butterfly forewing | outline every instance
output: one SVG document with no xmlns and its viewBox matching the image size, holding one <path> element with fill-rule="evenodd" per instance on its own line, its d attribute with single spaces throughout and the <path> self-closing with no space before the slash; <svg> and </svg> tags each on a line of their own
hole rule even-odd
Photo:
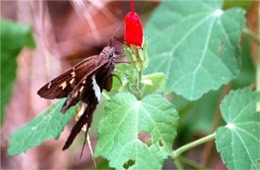
<svg viewBox="0 0 260 170">
<path fill-rule="evenodd" d="M 81 82 L 84 77 L 87 77 L 88 74 L 96 68 L 101 57 L 97 56 L 93 56 L 84 60 L 70 69 L 68 70 L 64 73 L 52 80 L 41 88 L 37 93 L 42 97 L 47 99 L 51 99 L 67 97 L 72 90 L 77 86 L 79 82 Z"/>
</svg>

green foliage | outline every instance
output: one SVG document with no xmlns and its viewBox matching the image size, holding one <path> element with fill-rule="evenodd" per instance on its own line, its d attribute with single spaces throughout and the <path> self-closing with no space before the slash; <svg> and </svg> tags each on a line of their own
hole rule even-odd
<svg viewBox="0 0 260 170">
<path fill-rule="evenodd" d="M 152 94 L 156 92 L 165 92 L 166 78 L 166 77 L 164 73 L 151 73 L 153 74 L 143 75 L 142 78 L 142 82 L 145 87 L 145 95 Z M 120 65 L 117 65 L 116 68 L 117 71 L 116 72 L 118 76 L 113 78 L 113 86 L 112 93 L 116 92 L 116 91 L 118 92 L 127 90 L 127 88 L 129 81 L 129 77 L 127 76 L 131 73 L 128 71 L 132 68 L 128 65 L 130 64 L 124 64 Z M 120 81 L 119 79 L 120 77 Z"/>
<path fill-rule="evenodd" d="M 224 0 L 224 9 L 230 8 L 235 6 L 236 7 L 240 7 L 246 9 L 248 9 L 250 6 L 252 2 L 251 0 L 246 0 L 242 1 L 238 0 L 240 1 L 228 0 Z"/>
<path fill-rule="evenodd" d="M 239 65 L 237 60 L 238 54 L 238 43 L 245 23 L 244 10 L 238 8 L 234 8 L 224 11 L 221 9 L 222 1 L 207 1 L 203 0 L 193 1 L 188 1 L 177 0 L 175 1 L 166 1 L 162 2 L 148 22 L 146 29 L 149 44 L 148 48 L 148 52 L 150 59 L 150 63 L 145 73 L 151 73 L 159 71 L 165 73 L 167 77 L 167 90 L 172 91 L 188 99 L 193 100 L 200 98 L 205 93 L 211 90 L 216 90 L 222 85 L 235 78 L 239 72 Z M 189 3 L 189 8 L 186 7 Z"/>
<path fill-rule="evenodd" d="M 36 117 L 23 127 L 12 134 L 9 148 L 8 149 L 8 155 L 16 155 L 22 152 L 24 152 L 30 148 L 35 147 L 50 139 L 58 139 L 65 126 L 68 124 L 74 114 L 76 110 L 77 106 L 75 106 L 71 108 L 63 115 L 60 111 L 61 107 L 62 107 L 65 100 L 63 99 L 56 103 L 51 106 L 45 111 L 40 115 Z"/>
<path fill-rule="evenodd" d="M 109 167 L 109 161 L 105 160 L 103 160 L 98 164 L 97 169 L 98 170 L 114 170 L 114 168 Z"/>
<path fill-rule="evenodd" d="M 105 113 L 100 121 L 98 129 L 99 139 L 95 151 L 95 156 L 102 156 L 110 161 L 110 166 L 119 169 L 125 167 L 127 163 L 131 162 L 131 168 L 136 169 L 158 169 L 162 168 L 164 160 L 171 153 L 173 140 L 176 136 L 176 128 L 178 117 L 177 113 L 172 105 L 165 99 L 158 95 L 151 95 L 147 96 L 140 101 L 137 100 L 134 96 L 129 93 L 120 93 L 112 97 L 107 103 L 105 109 Z M 149 146 L 141 141 L 138 137 L 141 132 L 149 133 L 151 136 L 151 145 Z"/>
<path fill-rule="evenodd" d="M 154 74 L 145 75 L 144 74 L 143 79 L 142 81 L 145 87 L 145 94 L 152 94 L 156 92 L 164 92 L 165 90 L 166 79 L 165 74 L 161 73 L 152 73 Z"/>
<path fill-rule="evenodd" d="M 239 45 L 240 37 L 245 24 L 244 9 L 234 8 L 222 11 L 222 1 L 194 0 L 176 0 L 162 2 L 153 14 L 146 26 L 146 40 L 143 49 L 125 46 L 125 52 L 131 64 L 116 65 L 116 73 L 120 79 L 114 76 L 113 89 L 109 94 L 103 93 L 106 99 L 101 101 L 94 115 L 94 120 L 91 132 L 95 132 L 97 120 L 102 116 L 98 128 L 98 141 L 95 151 L 95 157 L 101 156 L 105 158 L 98 167 L 98 169 L 106 169 L 110 166 L 117 169 L 161 169 L 165 160 L 169 155 L 174 159 L 187 150 L 195 146 L 211 140 L 216 136 L 216 144 L 223 160 L 229 169 L 259 169 L 260 154 L 256 148 L 260 145 L 260 116 L 255 110 L 256 101 L 260 101 L 260 94 L 246 89 L 231 91 L 221 105 L 221 112 L 227 126 L 219 127 L 216 132 L 198 140 L 187 144 L 173 151 L 172 146 L 177 133 L 177 128 L 178 115 L 173 103 L 181 116 L 178 126 L 179 130 L 179 139 L 192 137 L 192 133 L 197 132 L 209 133 L 213 125 L 214 118 L 223 89 L 223 85 L 232 80 L 232 90 L 250 85 L 255 80 L 255 71 L 252 64 L 248 39 L 243 39 L 241 59 Z M 69 122 L 76 110 L 76 106 L 72 108 L 63 115 L 59 112 L 65 100 L 61 100 L 52 106 L 12 135 L 10 146 L 8 150 L 8 155 L 16 155 L 40 144 L 49 139 L 58 139 L 65 125 Z M 2 76 L 5 81 L 1 83 L 3 93 L 0 97 L 4 104 L 1 108 L 1 115 L 10 96 L 13 82 L 15 79 L 16 57 L 23 46 L 34 47 L 32 36 L 30 28 L 19 25 L 13 27 L 13 23 L 1 21 L 1 38 L 2 44 L 1 63 L 10 67 L 3 69 Z M 167 97 L 173 104 L 161 96 L 153 93 L 168 93 Z M 148 47 L 149 65 L 146 51 Z M 141 73 L 146 66 L 145 75 Z M 124 93 L 128 91 L 132 93 Z"/>
<path fill-rule="evenodd" d="M 35 43 L 33 39 L 32 32 L 31 28 L 29 26 L 15 23 L 10 21 L 4 20 L 0 20 L 0 24 L 1 30 L 0 28 L 1 47 L 0 45 L 1 51 L 1 100 L 0 98 L 1 106 L 0 110 L 1 114 L 1 123 L 3 122 L 4 116 L 5 108 L 8 103 L 9 100 L 12 93 L 12 89 L 14 81 L 15 81 L 16 77 L 17 61 L 16 63 L 17 56 L 21 50 L 24 46 L 31 48 L 35 48 Z"/>
<path fill-rule="evenodd" d="M 125 88 L 126 85 L 128 81 L 127 77 L 127 73 L 128 73 L 130 68 L 129 64 L 122 64 L 120 65 L 116 65 L 116 69 L 115 70 L 116 74 L 118 77 L 113 76 L 113 85 L 112 92 L 116 91 L 120 91 Z"/>
<path fill-rule="evenodd" d="M 204 134 L 206 134 L 210 133 L 218 105 L 220 99 L 222 87 L 220 90 L 216 91 L 212 91 L 206 94 L 196 101 L 189 101 L 175 94 L 173 96 L 173 103 L 179 113 L 180 117 L 179 125 L 177 125 L 181 128 L 179 129 L 184 131 L 179 135 L 190 140 L 193 134 L 197 132 Z M 196 119 L 193 118 L 196 117 Z"/>
<path fill-rule="evenodd" d="M 220 153 L 224 162 L 229 169 L 259 169 L 260 167 L 258 162 L 260 158 L 259 145 L 260 147 L 260 119 L 259 112 L 256 112 L 256 102 L 260 102 L 260 93 L 254 92 L 247 89 L 239 89 L 241 90 L 231 91 L 229 95 L 226 97 L 221 105 L 221 111 L 223 118 L 227 124 L 225 127 L 218 127 L 216 134 L 216 143 L 217 149 Z"/>
<path fill-rule="evenodd" d="M 206 134 L 210 133 L 214 119 L 214 116 L 216 112 L 223 88 L 216 91 L 212 91 L 202 96 L 199 100 L 195 101 L 191 101 L 187 100 L 182 97 L 175 94 L 172 95 L 173 100 L 172 101 L 178 112 L 180 116 L 180 120 L 178 124 L 180 132 L 179 133 L 179 137 L 184 137 L 186 141 L 191 139 L 191 135 L 195 133 L 201 133 Z M 242 43 L 241 60 L 241 67 L 239 75 L 236 79 L 232 80 L 232 89 L 242 88 L 243 87 L 248 86 L 254 82 L 255 77 L 255 73 L 250 54 L 249 40 L 245 37 Z M 193 117 L 196 116 L 196 119 Z"/>
</svg>

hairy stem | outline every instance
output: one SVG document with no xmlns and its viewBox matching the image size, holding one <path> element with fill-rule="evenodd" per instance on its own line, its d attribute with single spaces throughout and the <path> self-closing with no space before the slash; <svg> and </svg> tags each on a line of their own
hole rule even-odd
<svg viewBox="0 0 260 170">
<path fill-rule="evenodd" d="M 189 150 L 189 149 L 204 143 L 209 141 L 215 138 L 216 134 L 215 132 L 209 135 L 204 137 L 192 142 L 180 147 L 180 148 L 177 149 L 173 151 L 172 156 L 171 154 L 172 159 L 176 159 L 177 158 L 184 152 L 188 150 Z"/>
</svg>

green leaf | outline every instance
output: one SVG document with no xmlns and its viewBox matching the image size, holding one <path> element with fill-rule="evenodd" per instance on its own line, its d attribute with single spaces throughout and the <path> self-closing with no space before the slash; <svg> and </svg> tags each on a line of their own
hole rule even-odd
<svg viewBox="0 0 260 170">
<path fill-rule="evenodd" d="M 144 84 L 145 88 L 145 94 L 151 94 L 157 92 L 164 92 L 165 90 L 166 79 L 165 74 L 161 73 L 153 73 L 155 74 L 144 75 L 143 78 L 142 83 Z"/>
<path fill-rule="evenodd" d="M 95 157 L 101 156 L 110 161 L 110 166 L 118 169 L 122 169 L 130 166 L 133 169 L 161 169 L 164 161 L 170 153 L 171 155 L 173 141 L 176 136 L 176 129 L 178 117 L 177 113 L 172 104 L 170 103 L 164 98 L 159 95 L 151 95 L 147 96 L 140 101 L 137 100 L 134 96 L 129 93 L 119 93 L 113 97 L 106 103 L 105 112 L 99 124 L 98 131 L 99 137 L 95 152 Z M 143 133 L 150 134 L 151 138 L 150 145 L 143 142 L 138 137 Z"/>
<path fill-rule="evenodd" d="M 114 170 L 114 168 L 109 167 L 109 161 L 105 160 L 103 160 L 98 164 L 97 169 L 98 170 Z"/>
<path fill-rule="evenodd" d="M 218 127 L 216 134 L 216 144 L 218 152 L 220 152 L 222 159 L 229 169 L 258 169 L 260 168 L 259 164 L 260 156 L 259 148 L 260 144 L 260 119 L 259 112 L 256 112 L 256 102 L 260 102 L 260 93 L 254 92 L 247 89 L 242 89 L 234 91 L 231 91 L 229 95 L 226 97 L 221 105 L 221 111 L 223 118 L 227 124 L 225 127 Z"/>
<path fill-rule="evenodd" d="M 185 140 L 190 140 L 191 137 L 197 132 L 206 134 L 210 133 L 214 119 L 215 115 L 223 88 L 216 91 L 212 91 L 202 96 L 199 100 L 195 101 L 190 101 L 186 100 L 180 96 L 174 94 L 172 101 L 180 116 L 180 121 L 179 119 L 178 128 L 183 131 L 178 131 L 179 137 L 181 136 L 185 138 Z M 255 81 L 255 72 L 250 54 L 249 38 L 244 37 L 241 47 L 242 49 L 241 53 L 242 61 L 242 65 L 240 73 L 236 80 L 232 80 L 232 89 L 235 89 L 249 86 L 249 85 Z M 196 116 L 196 119 L 193 117 Z"/>
<path fill-rule="evenodd" d="M 221 8 L 223 2 L 219 0 L 213 1 L 202 0 L 192 1 L 174 0 L 176 1 L 166 1 L 162 2 L 148 22 L 145 31 L 149 40 L 148 52 L 150 59 L 149 67 L 146 69 L 146 73 L 151 73 L 160 71 L 165 73 L 167 77 L 167 90 L 172 91 L 191 100 L 195 100 L 199 98 L 204 94 L 211 90 L 215 90 L 237 76 L 239 72 L 239 65 L 237 60 L 238 52 L 238 44 L 240 36 L 245 24 L 244 10 L 239 8 L 234 8 L 224 11 Z M 189 3 L 189 8 L 186 7 Z"/>
<path fill-rule="evenodd" d="M 76 111 L 77 106 L 75 106 L 71 108 L 64 114 L 63 115 L 60 111 L 65 99 L 62 99 L 49 107 L 49 108 L 40 115 L 36 117 L 27 124 L 20 129 L 13 133 L 11 137 L 10 145 L 8 149 L 8 155 L 16 155 L 22 152 L 24 152 L 30 148 L 35 147 L 50 139 L 58 139 L 65 126 L 67 125 Z"/>
<path fill-rule="evenodd" d="M 35 48 L 35 43 L 33 39 L 32 32 L 31 28 L 29 26 L 15 23 L 10 21 L 4 20 L 0 20 L 0 27 L 1 27 L 0 31 L 1 45 L 0 44 L 1 52 L 1 79 L 5 81 L 1 81 L 1 106 L 0 110 L 1 114 L 1 123 L 3 122 L 4 116 L 5 108 L 9 101 L 10 97 L 12 93 L 12 89 L 14 82 L 16 78 L 16 74 L 17 64 L 16 60 L 17 56 L 23 47 L 26 46 L 31 48 Z"/>
</svg>

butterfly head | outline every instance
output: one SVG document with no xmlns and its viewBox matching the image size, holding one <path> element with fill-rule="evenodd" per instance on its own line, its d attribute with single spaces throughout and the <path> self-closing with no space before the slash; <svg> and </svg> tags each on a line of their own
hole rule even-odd
<svg viewBox="0 0 260 170">
<path fill-rule="evenodd" d="M 111 59 L 115 57 L 115 48 L 111 46 L 107 46 L 103 49 L 102 53 L 101 53 L 104 58 Z"/>
<path fill-rule="evenodd" d="M 116 62 L 117 59 L 123 57 L 121 56 L 125 56 L 124 53 L 123 44 L 125 44 L 118 39 L 114 37 L 111 37 L 107 45 L 103 50 L 101 54 L 103 55 L 103 58 L 110 59 L 108 60 Z"/>
</svg>

